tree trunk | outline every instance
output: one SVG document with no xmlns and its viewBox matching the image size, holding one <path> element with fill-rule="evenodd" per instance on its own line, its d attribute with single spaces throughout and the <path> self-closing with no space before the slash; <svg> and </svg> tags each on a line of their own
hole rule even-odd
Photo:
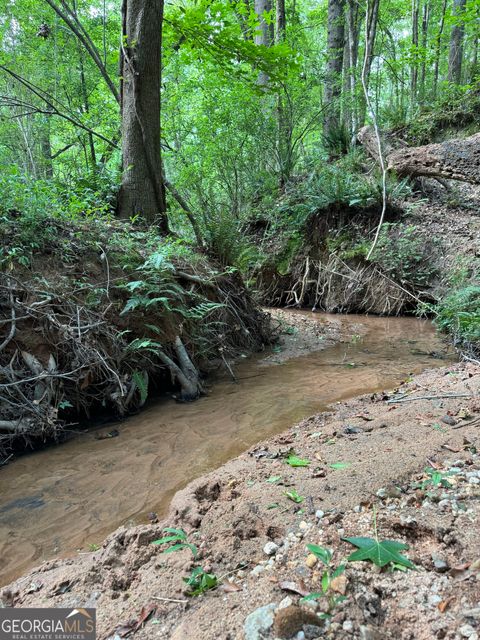
<svg viewBox="0 0 480 640">
<path fill-rule="evenodd" d="M 258 32 L 255 36 L 255 44 L 268 47 L 272 45 L 274 41 L 274 26 L 273 21 L 266 21 L 264 14 L 272 11 L 272 4 L 271 0 L 255 0 L 255 12 L 259 21 L 259 25 L 257 29 Z M 258 84 L 265 87 L 269 81 L 268 75 L 263 71 L 261 71 L 258 80 Z"/>
<path fill-rule="evenodd" d="M 357 125 L 356 92 L 356 72 L 358 57 L 358 53 L 360 26 L 359 12 L 357 3 L 352 0 L 347 0 L 346 7 L 346 23 L 347 29 L 344 62 L 344 71 L 346 92 L 349 97 L 348 102 L 348 106 L 344 108 L 344 121 L 350 134 L 354 135 Z"/>
<path fill-rule="evenodd" d="M 121 66 L 122 88 L 121 93 L 123 174 L 119 197 L 119 216 L 126 219 L 139 214 L 152 224 L 156 223 L 162 233 L 168 233 L 168 224 L 166 212 L 164 183 L 162 179 L 160 112 L 162 26 L 163 20 L 163 0 L 123 0 L 122 11 L 122 37 Z"/>
<path fill-rule="evenodd" d="M 377 27 L 379 6 L 379 0 L 373 0 L 367 4 L 368 10 L 366 18 L 366 37 L 364 57 L 364 64 L 363 75 L 366 88 L 368 92 L 370 74 L 373 58 Z M 364 125 L 366 117 L 366 101 L 364 96 L 363 96 L 360 103 L 359 111 L 358 126 L 361 127 Z"/>
<path fill-rule="evenodd" d="M 456 139 L 437 144 L 433 144 L 417 147 L 408 147 L 397 150 L 392 149 L 387 143 L 383 145 L 384 155 L 388 170 L 393 171 L 400 177 L 429 177 L 456 180 L 480 185 L 480 132 L 465 139 Z M 361 129 L 357 136 L 359 141 L 366 149 L 371 156 L 378 160 L 378 148 L 375 133 L 372 127 L 367 126 Z"/>
<path fill-rule="evenodd" d="M 341 124 L 341 111 L 340 107 L 341 83 L 344 53 L 345 37 L 345 21 L 344 14 L 345 0 L 329 0 L 328 4 L 327 47 L 327 63 L 326 76 L 324 88 L 324 103 L 326 107 L 326 114 L 324 119 L 323 134 L 327 139 L 331 137 L 333 133 L 339 129 Z"/>
<path fill-rule="evenodd" d="M 437 93 L 438 84 L 439 76 L 439 69 L 441 53 L 441 42 L 444 29 L 446 12 L 447 6 L 447 0 L 444 0 L 442 8 L 441 20 L 440 23 L 439 30 L 437 34 L 435 52 L 434 74 L 433 83 L 433 97 L 435 100 Z"/>
<path fill-rule="evenodd" d="M 417 93 L 418 75 L 418 52 L 419 38 L 418 40 L 419 30 L 418 26 L 419 18 L 419 0 L 412 0 L 412 9 L 411 13 L 412 19 L 412 55 L 413 59 L 411 65 L 410 85 L 411 93 L 411 101 L 412 107 L 415 105 Z"/>
<path fill-rule="evenodd" d="M 463 56 L 463 47 L 465 27 L 463 20 L 460 16 L 464 12 L 466 4 L 466 0 L 453 0 L 453 12 L 456 22 L 452 28 L 450 39 L 450 45 L 448 65 L 448 81 L 457 84 L 461 83 L 462 66 Z"/>
<path fill-rule="evenodd" d="M 422 103 L 424 102 L 426 90 L 426 63 L 428 39 L 429 26 L 431 10 L 430 1 L 426 0 L 423 8 L 422 23 L 422 39 L 421 37 L 422 53 L 421 71 L 420 80 L 420 99 Z"/>
</svg>

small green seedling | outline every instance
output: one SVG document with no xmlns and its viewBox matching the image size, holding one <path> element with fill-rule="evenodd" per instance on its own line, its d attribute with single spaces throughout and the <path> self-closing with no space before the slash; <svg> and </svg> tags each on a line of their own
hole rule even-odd
<svg viewBox="0 0 480 640">
<path fill-rule="evenodd" d="M 332 581 L 342 575 L 345 571 L 346 565 L 342 562 L 335 570 L 331 565 L 332 553 L 329 549 L 313 544 L 307 544 L 307 549 L 319 559 L 326 567 L 322 575 L 321 582 L 321 592 L 314 592 L 302 598 L 299 602 L 305 602 L 319 599 L 323 597 L 327 597 L 328 603 L 328 612 L 321 617 L 330 617 L 332 609 L 347 598 L 342 595 L 336 595 L 332 588 Z"/>
<path fill-rule="evenodd" d="M 299 495 L 297 491 L 293 489 L 289 491 L 284 491 L 284 495 L 292 501 L 298 504 L 303 502 L 304 501 L 304 497 Z"/>
<path fill-rule="evenodd" d="M 415 565 L 407 558 L 400 553 L 400 551 L 409 550 L 409 546 L 403 543 L 390 540 L 379 540 L 378 535 L 376 517 L 376 511 L 374 508 L 373 518 L 374 532 L 375 538 L 359 537 L 342 538 L 342 540 L 347 542 L 358 548 L 346 560 L 350 562 L 363 561 L 369 561 L 379 567 L 388 566 L 392 568 L 399 566 L 409 569 L 416 569 Z"/>
<path fill-rule="evenodd" d="M 310 460 L 301 458 L 294 454 L 290 454 L 286 459 L 286 463 L 292 467 L 305 467 L 310 465 L 311 461 Z"/>
<path fill-rule="evenodd" d="M 95 552 L 99 550 L 100 548 L 100 546 L 99 545 L 95 543 L 92 543 L 88 545 L 88 550 L 91 552 Z"/>
<path fill-rule="evenodd" d="M 219 581 L 216 575 L 205 572 L 202 567 L 198 566 L 193 569 L 189 577 L 183 579 L 188 588 L 186 594 L 190 596 L 199 596 L 207 591 L 217 587 Z"/>
<path fill-rule="evenodd" d="M 451 488 L 452 484 L 447 480 L 447 476 L 452 474 L 448 473 L 444 473 L 428 466 L 425 470 L 425 472 L 429 477 L 426 479 L 417 486 L 423 490 L 427 488 L 435 488 L 440 487 L 447 488 Z"/>
<path fill-rule="evenodd" d="M 168 527 L 163 529 L 164 532 L 172 534 L 151 542 L 155 545 L 171 544 L 166 549 L 162 550 L 162 553 L 169 553 L 179 551 L 185 548 L 190 549 L 194 557 L 196 557 L 198 553 L 197 547 L 193 544 L 188 542 L 186 533 L 181 529 L 170 528 Z"/>
</svg>

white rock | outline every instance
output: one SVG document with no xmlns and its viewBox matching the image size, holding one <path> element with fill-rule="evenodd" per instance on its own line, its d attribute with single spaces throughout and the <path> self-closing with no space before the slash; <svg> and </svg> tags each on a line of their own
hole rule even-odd
<svg viewBox="0 0 480 640">
<path fill-rule="evenodd" d="M 320 520 L 320 519 L 324 517 L 324 511 L 320 510 L 317 510 L 315 513 L 316 518 Z"/>
<path fill-rule="evenodd" d="M 265 570 L 264 566 L 260 565 L 258 565 L 254 567 L 251 572 L 251 575 L 255 576 L 259 576 Z"/>
<path fill-rule="evenodd" d="M 310 529 L 310 524 L 305 521 L 301 521 L 299 524 L 299 529 L 304 532 Z"/>
<path fill-rule="evenodd" d="M 466 624 L 461 627 L 458 630 L 461 636 L 465 638 L 470 638 L 476 633 L 474 628 L 470 625 Z"/>
<path fill-rule="evenodd" d="M 279 547 L 276 543 L 270 541 L 265 544 L 263 550 L 265 554 L 270 556 L 274 555 L 278 551 Z"/>
<path fill-rule="evenodd" d="M 287 595 L 279 604 L 278 609 L 283 609 L 288 607 L 292 605 L 293 603 L 293 599 L 288 596 Z"/>
<path fill-rule="evenodd" d="M 345 620 L 343 623 L 342 627 L 344 631 L 345 631 L 348 633 L 352 633 L 353 631 L 353 624 L 351 620 Z"/>
</svg>

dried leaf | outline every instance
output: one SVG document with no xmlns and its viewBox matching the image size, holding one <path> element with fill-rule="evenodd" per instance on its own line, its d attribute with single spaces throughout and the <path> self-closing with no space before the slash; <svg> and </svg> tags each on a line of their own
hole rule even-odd
<svg viewBox="0 0 480 640">
<path fill-rule="evenodd" d="M 156 609 L 158 605 L 151 603 L 142 607 L 140 612 L 138 620 L 136 622 L 134 629 L 135 632 L 139 630 L 145 623 L 152 614 Z"/>
<path fill-rule="evenodd" d="M 450 604 L 454 599 L 455 598 L 449 598 L 447 599 L 442 601 L 438 604 L 438 608 L 441 613 L 444 613 Z"/>
<path fill-rule="evenodd" d="M 239 585 L 233 582 L 228 581 L 228 582 L 223 583 L 220 587 L 220 589 L 226 593 L 231 593 L 235 592 L 242 591 L 242 587 Z"/>
</svg>

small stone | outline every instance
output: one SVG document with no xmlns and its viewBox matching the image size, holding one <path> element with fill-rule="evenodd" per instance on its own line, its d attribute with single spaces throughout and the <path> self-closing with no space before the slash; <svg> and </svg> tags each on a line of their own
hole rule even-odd
<svg viewBox="0 0 480 640">
<path fill-rule="evenodd" d="M 315 513 L 316 518 L 319 520 L 325 516 L 324 511 L 320 510 L 317 510 Z"/>
<path fill-rule="evenodd" d="M 453 426 L 457 424 L 457 422 L 455 419 L 448 415 L 446 415 L 441 418 L 441 422 L 448 425 Z"/>
<path fill-rule="evenodd" d="M 376 496 L 380 498 L 385 498 L 387 495 L 387 491 L 385 488 L 381 488 L 376 492 Z"/>
<path fill-rule="evenodd" d="M 274 555 L 278 551 L 279 547 L 276 543 L 270 541 L 265 544 L 263 550 L 265 554 L 270 556 Z"/>
<path fill-rule="evenodd" d="M 271 603 L 261 607 L 249 614 L 245 620 L 244 627 L 245 640 L 261 640 L 272 626 L 274 621 L 274 614 L 276 607 L 276 603 Z"/>
<path fill-rule="evenodd" d="M 354 512 L 356 513 L 360 513 L 362 510 L 362 509 L 361 505 L 356 505 L 354 508 Z"/>
<path fill-rule="evenodd" d="M 370 625 L 364 626 L 363 624 L 360 628 L 360 640 L 383 640 L 384 636 L 382 633 Z"/>
<path fill-rule="evenodd" d="M 317 564 L 318 560 L 318 558 L 313 554 L 309 554 L 306 559 L 305 564 L 308 566 L 306 567 L 312 568 Z"/>
<path fill-rule="evenodd" d="M 443 573 L 447 571 L 449 567 L 448 563 L 443 557 L 436 554 L 431 554 L 431 555 L 435 570 L 440 573 Z"/>
<path fill-rule="evenodd" d="M 438 507 L 443 510 L 444 510 L 448 509 L 451 505 L 451 501 L 447 499 L 443 499 L 445 500 L 441 500 L 438 504 Z"/>
<path fill-rule="evenodd" d="M 254 567 L 251 572 L 251 575 L 255 576 L 259 576 L 265 570 L 264 566 L 260 565 L 258 565 Z"/>
<path fill-rule="evenodd" d="M 348 633 L 352 633 L 354 628 L 353 626 L 353 622 L 350 620 L 345 620 L 343 623 L 342 627 L 344 631 Z"/>
<path fill-rule="evenodd" d="M 480 484 L 480 478 L 476 477 L 470 477 L 468 480 L 469 484 L 473 484 L 477 485 Z"/>
<path fill-rule="evenodd" d="M 292 605 L 293 603 L 293 601 L 291 597 L 287 596 L 279 603 L 278 608 L 279 609 L 283 609 Z"/>
<path fill-rule="evenodd" d="M 433 594 L 428 597 L 428 604 L 433 607 L 437 607 L 439 603 L 443 600 L 442 599 L 439 595 L 435 594 Z"/>
<path fill-rule="evenodd" d="M 309 523 L 305 522 L 306 521 L 301 521 L 299 524 L 299 529 L 303 532 L 307 531 L 310 527 Z"/>
<path fill-rule="evenodd" d="M 470 625 L 466 624 L 461 627 L 458 630 L 461 636 L 465 638 L 471 638 L 476 632 L 474 628 Z"/>
<path fill-rule="evenodd" d="M 295 637 L 295 640 L 305 640 L 305 633 L 303 631 L 299 631 Z"/>
</svg>

